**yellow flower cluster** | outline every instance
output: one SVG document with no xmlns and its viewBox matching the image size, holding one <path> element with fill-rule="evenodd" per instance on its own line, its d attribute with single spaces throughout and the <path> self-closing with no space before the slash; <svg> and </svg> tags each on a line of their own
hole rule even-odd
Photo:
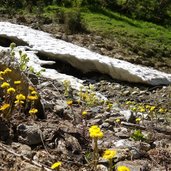
<svg viewBox="0 0 171 171">
<path fill-rule="evenodd" d="M 29 110 L 29 114 L 31 115 L 35 115 L 38 111 L 38 109 L 34 108 L 33 108 Z"/>
<path fill-rule="evenodd" d="M 11 85 L 9 83 L 5 82 L 4 81 L 1 85 L 1 88 L 7 88 Z"/>
<path fill-rule="evenodd" d="M 17 94 L 19 95 L 16 95 L 16 99 L 15 103 L 18 104 L 23 104 L 25 99 L 26 99 L 25 95 L 21 94 Z"/>
<path fill-rule="evenodd" d="M 116 151 L 115 150 L 111 150 L 109 149 L 105 151 L 103 155 L 103 157 L 104 159 L 109 160 L 113 159 L 116 155 Z"/>
<path fill-rule="evenodd" d="M 117 169 L 117 171 L 131 171 L 128 167 L 124 166 L 118 166 Z"/>
<path fill-rule="evenodd" d="M 62 162 L 58 162 L 60 161 L 56 162 L 53 164 L 52 163 L 51 169 L 55 169 L 59 168 L 62 164 Z"/>
<path fill-rule="evenodd" d="M 7 89 L 7 92 L 8 94 L 15 93 L 16 90 L 12 87 L 11 87 Z"/>
<path fill-rule="evenodd" d="M 10 106 L 11 105 L 6 103 L 4 104 L 0 107 L 0 111 L 3 111 L 9 108 Z"/>
<path fill-rule="evenodd" d="M 97 125 L 94 125 L 89 128 L 89 133 L 91 138 L 95 138 L 99 139 L 103 137 L 103 133 Z"/>
</svg>

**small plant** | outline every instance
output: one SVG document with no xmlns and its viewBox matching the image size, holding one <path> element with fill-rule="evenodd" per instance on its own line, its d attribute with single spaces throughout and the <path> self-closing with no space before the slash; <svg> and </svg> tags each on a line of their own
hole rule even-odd
<svg viewBox="0 0 171 171">
<path fill-rule="evenodd" d="M 109 161 L 109 171 L 112 171 L 113 170 L 112 165 L 112 160 L 116 155 L 116 151 L 115 150 L 111 150 L 109 149 L 105 151 L 102 157 L 107 160 Z"/>
<path fill-rule="evenodd" d="M 69 93 L 71 89 L 71 84 L 69 80 L 64 80 L 63 84 L 64 88 L 64 96 L 67 97 L 69 96 Z"/>
<path fill-rule="evenodd" d="M 132 135 L 131 138 L 132 138 L 136 141 L 143 141 L 145 138 L 141 131 L 142 130 L 135 130 Z"/>
<path fill-rule="evenodd" d="M 92 138 L 93 152 L 94 169 L 96 170 L 96 168 L 99 156 L 98 151 L 98 143 L 97 141 L 103 137 L 103 133 L 97 125 L 94 125 L 90 127 L 89 130 L 90 137 Z"/>
</svg>

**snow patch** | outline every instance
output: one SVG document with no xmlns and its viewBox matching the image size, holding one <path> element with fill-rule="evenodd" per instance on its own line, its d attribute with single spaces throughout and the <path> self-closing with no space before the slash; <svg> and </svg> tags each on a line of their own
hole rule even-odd
<svg viewBox="0 0 171 171">
<path fill-rule="evenodd" d="M 47 33 L 41 31 L 35 30 L 26 26 L 14 24 L 7 22 L 0 22 L 0 37 L 12 38 L 12 40 L 16 41 L 20 40 L 25 43 L 34 51 L 38 51 L 43 54 L 44 54 L 50 58 L 54 58 L 62 60 L 67 62 L 74 67 L 83 71 L 84 72 L 97 71 L 101 73 L 110 75 L 112 78 L 125 81 L 137 83 L 143 83 L 152 85 L 169 84 L 171 83 L 171 74 L 167 74 L 147 67 L 143 67 L 139 65 L 135 65 L 125 61 L 111 58 L 99 54 L 91 51 L 87 49 L 55 38 L 51 35 Z M 54 73 L 58 77 L 56 71 L 49 71 L 49 74 L 45 76 L 49 77 Z M 30 55 L 31 58 L 37 58 L 36 56 Z"/>
</svg>

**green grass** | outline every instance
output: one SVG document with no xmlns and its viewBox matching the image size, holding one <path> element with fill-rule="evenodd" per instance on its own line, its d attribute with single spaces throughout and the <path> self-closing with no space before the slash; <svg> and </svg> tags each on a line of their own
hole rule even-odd
<svg viewBox="0 0 171 171">
<path fill-rule="evenodd" d="M 95 11 L 84 8 L 79 9 L 77 8 L 67 8 L 55 6 L 49 6 L 45 8 L 44 15 L 48 16 L 52 18 L 57 17 L 57 13 L 62 11 L 62 13 L 72 12 L 80 10 L 83 23 L 89 32 L 93 32 L 101 35 L 105 37 L 109 37 L 112 39 L 116 40 L 126 49 L 135 53 L 136 54 L 140 54 L 147 58 L 152 57 L 158 58 L 163 57 L 171 57 L 171 28 L 167 28 L 148 22 L 136 20 L 131 19 L 127 17 L 111 11 L 103 9 Z"/>
<path fill-rule="evenodd" d="M 157 57 L 158 56 L 170 57 L 171 55 L 171 29 L 162 27 L 152 23 L 134 20 L 131 19 L 116 13 L 106 11 L 103 13 L 90 13 L 86 12 L 82 13 L 83 18 L 88 30 L 103 35 L 116 39 L 126 47 L 138 53 L 139 51 L 143 51 L 144 55 L 148 57 L 152 55 Z"/>
</svg>

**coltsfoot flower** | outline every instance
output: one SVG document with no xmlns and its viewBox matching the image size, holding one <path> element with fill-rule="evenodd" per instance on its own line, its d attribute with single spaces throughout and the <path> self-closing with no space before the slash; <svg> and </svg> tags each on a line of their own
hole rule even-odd
<svg viewBox="0 0 171 171">
<path fill-rule="evenodd" d="M 82 116 L 86 116 L 87 115 L 87 111 L 83 111 L 82 114 Z"/>
<path fill-rule="evenodd" d="M 97 125 L 94 125 L 89 128 L 89 133 L 91 138 L 95 138 L 99 139 L 103 137 L 103 133 Z"/>
<path fill-rule="evenodd" d="M 35 90 L 34 87 L 30 86 L 27 88 L 31 91 L 34 91 Z"/>
<path fill-rule="evenodd" d="M 22 101 L 26 99 L 25 95 L 21 94 L 17 94 L 19 95 L 16 95 L 16 98 L 18 101 Z"/>
<path fill-rule="evenodd" d="M 107 160 L 110 160 L 116 156 L 116 151 L 115 150 L 111 150 L 109 149 L 105 151 L 102 157 Z"/>
<path fill-rule="evenodd" d="M 73 102 L 72 100 L 68 100 L 67 102 L 68 106 L 72 106 Z"/>
<path fill-rule="evenodd" d="M 29 114 L 31 115 L 35 115 L 38 111 L 38 109 L 34 108 L 33 108 L 29 110 Z"/>
<path fill-rule="evenodd" d="M 35 91 L 32 91 L 31 94 L 32 95 L 36 95 L 39 94 Z"/>
<path fill-rule="evenodd" d="M 56 169 L 60 167 L 62 163 L 63 162 L 58 162 L 60 161 L 56 162 L 53 164 L 52 163 L 51 169 Z"/>
<path fill-rule="evenodd" d="M 11 85 L 9 83 L 5 82 L 3 82 L 1 86 L 1 88 L 7 88 Z"/>
<path fill-rule="evenodd" d="M 3 111 L 9 108 L 10 106 L 11 105 L 6 103 L 4 104 L 0 107 L 0 111 Z"/>
<path fill-rule="evenodd" d="M 8 73 L 12 72 L 12 70 L 8 68 L 7 67 L 4 71 L 4 74 L 8 74 Z"/>
<path fill-rule="evenodd" d="M 18 85 L 22 83 L 20 82 L 22 81 L 18 80 L 13 82 L 15 83 L 13 84 Z"/>
<path fill-rule="evenodd" d="M 8 94 L 15 93 L 16 90 L 12 87 L 11 87 L 7 89 L 7 92 Z"/>
<path fill-rule="evenodd" d="M 36 95 L 32 96 L 27 96 L 27 99 L 33 101 L 37 100 L 38 98 L 38 96 Z"/>
<path fill-rule="evenodd" d="M 117 169 L 117 171 L 131 171 L 128 167 L 124 166 L 118 166 Z"/>
</svg>

